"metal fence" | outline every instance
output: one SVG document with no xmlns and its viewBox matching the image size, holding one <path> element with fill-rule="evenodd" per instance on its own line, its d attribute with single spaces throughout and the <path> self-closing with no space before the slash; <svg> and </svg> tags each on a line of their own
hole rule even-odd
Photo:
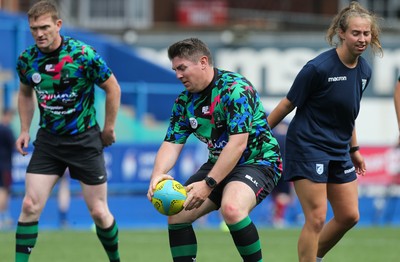
<svg viewBox="0 0 400 262">
<path fill-rule="evenodd" d="M 161 25 L 167 25 L 168 30 L 177 28 L 186 22 L 185 27 L 193 26 L 197 28 L 204 26 L 205 28 L 226 27 L 242 24 L 252 27 L 260 27 L 279 30 L 292 29 L 313 29 L 326 28 L 332 16 L 345 6 L 352 0 L 335 0 L 331 1 L 313 0 L 284 0 L 280 1 L 240 0 L 55 0 L 60 4 L 63 19 L 71 25 L 99 31 L 115 33 L 124 32 L 128 30 L 142 30 L 155 29 Z M 362 5 L 384 19 L 383 25 L 384 29 L 400 30 L 400 0 L 358 0 Z M 18 5 L 12 0 L 4 0 L 0 2 L 0 8 L 6 8 L 10 6 L 16 8 L 25 13 L 36 0 L 20 0 Z M 193 20 L 194 24 L 189 23 Z"/>
<path fill-rule="evenodd" d="M 61 8 L 63 17 L 72 25 L 92 29 L 101 29 L 108 30 L 112 29 L 121 30 L 130 28 L 141 29 L 146 29 L 151 27 L 153 23 L 153 0 L 86 0 L 63 0 L 58 2 Z"/>
</svg>

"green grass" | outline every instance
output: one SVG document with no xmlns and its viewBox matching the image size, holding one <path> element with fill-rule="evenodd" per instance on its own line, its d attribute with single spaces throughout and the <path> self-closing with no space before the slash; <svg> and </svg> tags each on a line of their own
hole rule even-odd
<svg viewBox="0 0 400 262">
<path fill-rule="evenodd" d="M 376 228 L 356 228 L 349 232 L 342 240 L 326 257 L 324 261 L 357 262 L 376 262 L 380 261 L 391 262 L 399 261 L 400 253 L 400 228 L 378 227 Z M 107 261 L 105 252 L 102 248 L 95 234 L 90 231 L 41 231 L 37 244 L 31 256 L 30 262 L 56 262 Z M 131 230 L 121 229 L 120 234 L 120 252 L 123 262 L 130 262 L 171 261 L 168 243 L 167 232 L 163 230 Z M 198 262 L 230 262 L 241 261 L 229 233 L 218 230 L 210 230 L 203 229 L 197 230 L 198 248 Z M 285 262 L 297 261 L 297 239 L 300 229 L 259 229 L 263 249 L 264 261 Z M 15 232 L 0 232 L 0 251 L 1 261 L 14 261 Z"/>
</svg>

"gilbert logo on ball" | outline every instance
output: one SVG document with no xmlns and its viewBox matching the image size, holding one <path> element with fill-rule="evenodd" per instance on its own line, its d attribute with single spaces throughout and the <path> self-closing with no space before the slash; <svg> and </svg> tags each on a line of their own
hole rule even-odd
<svg viewBox="0 0 400 262">
<path fill-rule="evenodd" d="M 174 215 L 180 212 L 183 208 L 183 204 L 185 201 L 187 196 L 187 192 L 182 184 L 175 180 L 163 180 L 157 184 L 154 194 L 152 198 L 152 203 L 156 210 L 162 214 L 169 216 Z"/>
</svg>

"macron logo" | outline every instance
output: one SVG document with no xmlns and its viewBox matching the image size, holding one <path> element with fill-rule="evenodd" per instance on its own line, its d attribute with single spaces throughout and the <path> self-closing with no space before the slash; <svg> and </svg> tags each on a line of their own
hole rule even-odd
<svg viewBox="0 0 400 262">
<path fill-rule="evenodd" d="M 328 82 L 332 82 L 345 81 L 347 80 L 347 77 L 345 76 L 338 76 L 336 77 L 330 77 L 328 78 Z"/>
</svg>

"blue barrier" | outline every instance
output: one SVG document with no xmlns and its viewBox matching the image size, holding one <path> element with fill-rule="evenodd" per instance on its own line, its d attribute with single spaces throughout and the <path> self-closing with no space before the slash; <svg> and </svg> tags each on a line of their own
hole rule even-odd
<svg viewBox="0 0 400 262">
<path fill-rule="evenodd" d="M 132 195 L 109 195 L 108 200 L 111 212 L 114 214 L 120 228 L 166 228 L 166 217 L 158 213 L 147 199 L 144 191 L 143 193 Z M 375 198 L 363 197 L 359 199 L 360 219 L 358 226 L 380 226 L 385 225 L 400 226 L 400 203 L 399 198 L 389 203 L 383 210 L 379 210 L 374 207 Z M 93 223 L 81 194 L 77 193 L 72 196 L 70 208 L 68 214 L 68 222 L 71 229 L 89 229 Z M 273 227 L 272 215 L 274 206 L 271 197 L 267 197 L 262 203 L 253 210 L 250 216 L 256 225 L 262 227 Z M 41 229 L 53 229 L 59 227 L 58 211 L 57 200 L 56 196 L 51 196 L 41 216 L 40 225 Z M 304 219 L 299 202 L 296 198 L 287 209 L 285 216 L 286 227 L 299 227 L 303 225 Z M 221 221 L 221 219 L 218 212 L 212 212 L 206 219 L 196 223 L 197 226 L 208 227 L 218 227 Z M 16 222 L 21 208 L 22 196 L 14 196 L 10 203 L 10 212 L 14 221 Z M 333 214 L 329 206 L 327 215 L 327 219 L 332 218 Z"/>
<path fill-rule="evenodd" d="M 105 150 L 106 165 L 109 175 L 109 200 L 110 208 L 121 227 L 137 228 L 152 227 L 166 227 L 166 218 L 158 213 L 147 199 L 146 194 L 155 156 L 159 145 L 153 144 L 116 144 Z M 396 195 L 385 196 L 362 195 L 359 200 L 360 216 L 359 226 L 394 225 L 400 226 L 400 197 Z M 170 173 L 179 181 L 184 182 L 199 166 L 204 160 L 204 149 L 195 143 L 189 143 L 185 147 L 176 166 Z M 72 197 L 69 215 L 70 225 L 75 228 L 89 228 L 92 222 L 82 196 L 79 183 L 72 179 L 71 184 Z M 22 195 L 24 191 L 24 181 L 25 169 L 30 157 L 23 157 L 15 154 L 13 176 L 14 180 L 13 187 L 13 198 L 10 205 L 12 217 L 16 220 L 21 207 Z M 273 205 L 271 197 L 267 197 L 260 205 L 255 208 L 251 215 L 252 219 L 260 226 L 273 227 L 272 221 Z M 56 193 L 58 188 L 56 187 L 41 217 L 41 227 L 53 228 L 58 226 L 58 213 Z M 303 215 L 298 201 L 295 197 L 286 212 L 285 219 L 288 226 L 300 226 L 303 222 Z M 215 212 L 207 218 L 205 225 L 213 227 L 219 226 L 220 221 L 219 214 Z M 332 210 L 328 209 L 327 219 L 332 218 Z"/>
<path fill-rule="evenodd" d="M 106 167 L 108 175 L 108 179 L 109 189 L 111 194 L 117 193 L 132 194 L 147 192 L 148 185 L 153 167 L 154 160 L 159 146 L 158 144 L 120 144 L 116 143 L 111 147 L 106 148 L 104 152 Z M 170 172 L 177 181 L 184 182 L 205 160 L 205 155 L 198 155 L 204 151 L 199 152 L 199 145 L 192 143 L 188 143 L 184 148 L 176 165 Z M 17 153 L 14 154 L 13 161 L 13 191 L 15 195 L 21 194 L 24 190 L 24 184 L 26 167 L 30 159 L 32 148 L 30 147 L 26 150 L 30 153 L 24 157 Z M 73 192 L 80 190 L 79 182 L 71 179 L 71 188 Z"/>
</svg>

